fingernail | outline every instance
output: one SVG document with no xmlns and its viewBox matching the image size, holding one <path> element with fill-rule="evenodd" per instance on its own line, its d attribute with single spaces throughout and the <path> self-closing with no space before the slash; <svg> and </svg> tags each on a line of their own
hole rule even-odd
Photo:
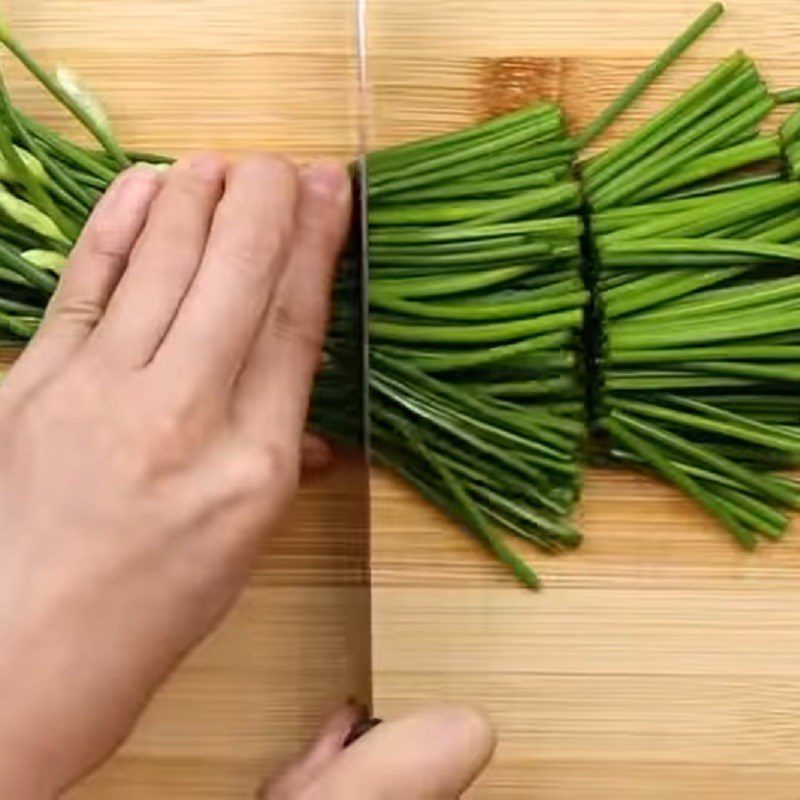
<svg viewBox="0 0 800 800">
<path fill-rule="evenodd" d="M 175 167 L 190 172 L 196 173 L 208 179 L 216 179 L 220 177 L 225 168 L 225 161 L 220 155 L 213 153 L 199 153 L 180 160 L 176 163 Z"/>
<path fill-rule="evenodd" d="M 344 198 L 349 190 L 349 181 L 345 170 L 342 165 L 334 161 L 321 161 L 310 165 L 303 170 L 303 178 L 306 184 L 311 191 L 325 197 L 332 198 Z"/>
</svg>

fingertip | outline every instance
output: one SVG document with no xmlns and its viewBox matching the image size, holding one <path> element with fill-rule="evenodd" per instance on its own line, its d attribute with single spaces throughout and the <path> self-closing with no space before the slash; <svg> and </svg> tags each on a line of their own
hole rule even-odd
<svg viewBox="0 0 800 800">
<path fill-rule="evenodd" d="M 351 187 L 348 172 L 342 164 L 333 160 L 323 160 L 313 163 L 303 169 L 302 176 L 304 187 L 312 194 L 329 201 L 340 203 L 349 202 Z"/>
<path fill-rule="evenodd" d="M 216 182 L 224 179 L 228 166 L 228 161 L 222 154 L 215 151 L 203 151 L 179 159 L 170 170 L 173 175 L 190 174 L 211 182 Z"/>
<path fill-rule="evenodd" d="M 110 216 L 120 217 L 120 227 L 124 227 L 124 223 L 131 218 L 129 212 L 134 214 L 143 206 L 148 206 L 156 196 L 161 185 L 162 179 L 160 174 L 154 169 L 145 165 L 135 165 L 120 173 L 108 188 L 102 199 L 98 203 L 87 227 L 100 221 L 104 224 Z"/>
<path fill-rule="evenodd" d="M 454 774 L 475 773 L 480 772 L 492 757 L 497 743 L 495 728 L 483 712 L 472 706 L 457 704 L 440 704 L 410 715 L 385 726 L 383 733 L 393 735 L 413 743 L 440 743 L 435 756 L 440 762 L 447 764 Z M 430 756 L 424 748 L 418 755 L 424 759 Z"/>
<path fill-rule="evenodd" d="M 194 202 L 197 198 L 209 196 L 217 203 L 224 190 L 229 164 L 224 155 L 211 151 L 192 154 L 178 159 L 166 172 L 156 174 L 156 178 L 164 188 L 164 203 L 158 210 L 169 219 L 174 212 L 173 207 L 179 197 L 181 202 Z"/>
<path fill-rule="evenodd" d="M 352 195 L 351 181 L 344 166 L 334 161 L 326 160 L 314 163 L 304 168 L 301 174 L 301 203 L 300 226 L 309 241 L 322 248 L 322 255 L 314 261 L 320 265 L 332 266 L 347 236 L 351 221 Z"/>
<path fill-rule="evenodd" d="M 497 736 L 494 726 L 483 712 L 471 706 L 455 705 L 445 706 L 431 712 L 436 718 L 444 740 L 452 742 L 456 748 L 477 765 L 483 765 L 490 760 L 497 745 Z"/>
<path fill-rule="evenodd" d="M 121 173 L 109 187 L 90 217 L 72 254 L 62 285 L 74 281 L 77 273 L 114 272 L 115 279 L 119 277 L 147 219 L 150 209 L 160 190 L 161 178 L 154 170 L 144 166 L 134 166 Z M 102 287 L 104 296 L 109 287 L 103 281 L 95 284 L 96 292 Z"/>
<path fill-rule="evenodd" d="M 135 181 L 150 184 L 160 184 L 164 173 L 153 165 L 142 163 L 138 163 L 128 168 L 118 176 L 116 183 L 122 183 Z"/>
</svg>

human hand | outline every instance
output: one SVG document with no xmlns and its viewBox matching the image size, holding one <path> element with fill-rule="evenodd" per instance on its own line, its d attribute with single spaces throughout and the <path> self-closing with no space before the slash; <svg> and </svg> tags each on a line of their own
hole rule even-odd
<svg viewBox="0 0 800 800">
<path fill-rule="evenodd" d="M 301 173 L 279 157 L 253 157 L 231 167 L 215 155 L 183 160 L 163 176 L 141 167 L 124 174 L 100 203 L 76 249 L 39 334 L 0 386 L 0 794 L 5 799 L 52 797 L 97 765 L 125 738 L 147 700 L 175 663 L 213 627 L 239 594 L 265 533 L 274 528 L 296 487 L 307 404 L 325 328 L 331 282 L 350 216 L 349 181 L 340 166 L 321 165 Z"/>
<path fill-rule="evenodd" d="M 327 721 L 318 737 L 305 755 L 274 781 L 262 788 L 258 795 L 259 800 L 455 800 L 470 786 L 487 765 L 495 746 L 494 732 L 484 717 L 469 708 L 449 707 L 434 709 L 382 724 L 349 747 L 343 747 L 349 732 L 358 719 L 359 710 L 349 707 L 336 713 Z"/>
</svg>

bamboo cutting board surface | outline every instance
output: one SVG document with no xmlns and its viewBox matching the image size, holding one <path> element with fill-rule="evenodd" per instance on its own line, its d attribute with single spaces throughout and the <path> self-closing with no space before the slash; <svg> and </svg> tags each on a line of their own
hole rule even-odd
<svg viewBox="0 0 800 800">
<path fill-rule="evenodd" d="M 485 707 L 502 736 L 495 763 L 469 797 L 478 800 L 739 800 L 756 797 L 789 800 L 800 796 L 800 530 L 779 546 L 744 555 L 688 502 L 668 488 L 625 472 L 591 471 L 579 515 L 587 539 L 582 551 L 553 560 L 531 552 L 547 583 L 540 596 L 523 592 L 468 539 L 387 474 L 374 478 L 374 577 L 375 687 L 378 712 L 389 716 L 440 699 L 465 700 Z M 177 152 L 208 145 L 234 151 L 272 147 L 306 158 L 321 155 L 350 156 L 354 147 L 350 10 L 343 0 L 9 0 L 6 6 L 19 32 L 40 56 L 73 64 L 105 97 L 127 143 Z M 228 622 L 167 685 L 122 753 L 73 797 L 82 799 L 245 798 L 257 779 L 300 745 L 324 710 L 347 692 L 341 629 L 347 607 L 344 487 L 349 474 L 346 465 L 307 486 L 280 541 L 266 554 L 243 601 Z M 559 98 L 576 124 L 584 123 L 698 12 L 703 2 L 619 0 L 438 0 L 372 0 L 373 143 L 383 145 L 456 126 L 535 96 Z M 800 5 L 794 0 L 730 0 L 727 18 L 611 132 L 615 137 L 734 47 L 746 46 L 775 87 L 800 84 Z M 21 102 L 50 121 L 63 120 L 29 84 L 13 81 Z"/>
</svg>

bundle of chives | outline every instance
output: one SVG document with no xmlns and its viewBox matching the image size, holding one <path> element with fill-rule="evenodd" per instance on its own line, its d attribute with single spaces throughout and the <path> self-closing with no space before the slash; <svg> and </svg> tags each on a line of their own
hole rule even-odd
<svg viewBox="0 0 800 800">
<path fill-rule="evenodd" d="M 370 379 L 375 453 L 472 532 L 529 586 L 537 586 L 537 576 L 505 541 L 501 528 L 551 551 L 577 545 L 581 538 L 567 520 L 579 488 L 578 454 L 584 441 L 583 390 L 574 342 L 581 327 L 587 295 L 580 278 L 579 188 L 568 175 L 577 144 L 565 134 L 561 110 L 551 104 L 541 104 L 473 128 L 373 154 L 370 158 L 370 235 L 371 253 L 370 332 L 374 342 Z M 0 85 L 0 265 L 0 326 L 8 335 L 24 341 L 34 333 L 61 268 L 95 201 L 119 172 L 135 158 L 160 163 L 161 157 L 128 155 L 119 147 L 98 104 L 69 76 L 52 79 L 2 27 L 0 38 L 103 145 L 101 152 L 77 146 L 19 113 Z M 334 316 L 314 400 L 313 422 L 326 432 L 346 436 L 358 428 L 360 398 L 353 393 L 353 344 L 357 339 L 355 271 L 344 271 L 337 290 Z"/>
<path fill-rule="evenodd" d="M 503 530 L 551 551 L 578 545 L 581 537 L 568 521 L 581 484 L 578 460 L 585 439 L 584 388 L 576 349 L 588 296 L 580 276 L 580 191 L 569 172 L 576 144 L 566 133 L 560 108 L 544 102 L 466 130 L 376 153 L 369 157 L 370 319 L 373 448 L 378 459 L 396 469 L 423 493 L 478 537 L 528 585 L 536 585 L 537 578 L 505 542 Z"/>
<path fill-rule="evenodd" d="M 760 135 L 757 127 L 775 104 L 750 60 L 738 52 L 627 139 L 586 165 L 586 194 L 592 206 L 598 304 L 603 324 L 600 424 L 610 436 L 614 458 L 647 467 L 682 489 L 722 523 L 744 547 L 755 547 L 758 535 L 778 539 L 788 527 L 787 509 L 800 508 L 800 486 L 775 473 L 800 461 L 800 368 L 800 313 L 794 308 L 800 295 L 800 184 L 782 180 L 780 168 L 781 140 Z"/>
<path fill-rule="evenodd" d="M 778 158 L 781 152 L 778 138 L 758 135 L 758 127 L 775 105 L 753 62 L 742 53 L 735 53 L 633 134 L 586 164 L 583 170 L 584 191 L 591 208 L 596 211 L 637 205 L 672 194 L 681 189 L 703 183 L 732 171 Z"/>
<path fill-rule="evenodd" d="M 0 334 L 12 341 L 25 341 L 36 332 L 49 298 L 57 284 L 58 276 L 94 205 L 121 170 L 135 161 L 147 161 L 157 164 L 170 161 L 161 157 L 124 152 L 117 143 L 110 124 L 101 106 L 67 70 L 60 70 L 54 77 L 40 67 L 0 19 L 0 42 L 16 55 L 49 92 L 77 118 L 104 148 L 99 152 L 71 143 L 46 127 L 30 119 L 13 105 L 4 82 L 0 76 Z"/>
</svg>

